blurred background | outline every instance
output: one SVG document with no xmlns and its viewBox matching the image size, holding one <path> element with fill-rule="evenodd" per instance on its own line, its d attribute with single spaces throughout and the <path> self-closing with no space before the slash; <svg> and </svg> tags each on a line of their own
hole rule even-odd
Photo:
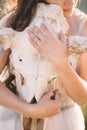
<svg viewBox="0 0 87 130">
<path fill-rule="evenodd" d="M 79 0 L 77 8 L 78 7 L 79 8 L 86 13 L 87 13 L 87 0 Z"/>
<path fill-rule="evenodd" d="M 0 18 L 4 16 L 2 15 L 6 15 L 5 14 L 8 10 L 9 7 L 11 10 L 12 2 L 16 0 L 4 0 L 0 0 Z M 77 7 L 79 8 L 86 13 L 87 13 L 87 0 L 79 0 Z M 86 129 L 84 130 L 87 130 L 87 105 L 83 105 L 85 106 L 82 106 L 82 110 L 85 118 L 85 123 Z M 4 5 L 5 1 L 6 1 L 6 4 L 7 2 L 5 9 L 3 5 Z M 6 7 L 7 7 L 7 8 L 6 9 Z"/>
</svg>

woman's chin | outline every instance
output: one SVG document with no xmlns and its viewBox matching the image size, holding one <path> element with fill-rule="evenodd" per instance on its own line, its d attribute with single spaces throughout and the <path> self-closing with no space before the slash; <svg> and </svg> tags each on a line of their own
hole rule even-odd
<svg viewBox="0 0 87 130">
<path fill-rule="evenodd" d="M 67 18 L 71 16 L 72 16 L 72 15 L 74 11 L 75 10 L 66 10 L 68 11 L 64 11 L 64 16 Z"/>
</svg>

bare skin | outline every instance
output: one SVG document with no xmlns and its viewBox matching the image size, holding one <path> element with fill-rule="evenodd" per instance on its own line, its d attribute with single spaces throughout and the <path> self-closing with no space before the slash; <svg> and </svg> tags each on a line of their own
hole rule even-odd
<svg viewBox="0 0 87 130">
<path fill-rule="evenodd" d="M 87 54 L 82 54 L 79 59 L 78 66 L 78 71 L 79 75 L 75 72 L 74 71 L 68 62 L 66 54 L 66 49 L 67 51 L 65 39 L 63 34 L 62 33 L 58 34 L 60 35 L 60 39 L 57 39 L 54 35 L 50 33 L 50 31 L 46 26 L 42 25 L 41 30 L 45 31 L 48 37 L 48 39 L 45 39 L 43 35 L 42 36 L 40 40 L 42 41 L 40 41 L 42 45 L 42 46 L 37 45 L 34 41 L 35 36 L 30 38 L 34 46 L 39 52 L 42 55 L 54 65 L 57 71 L 60 72 L 60 76 L 63 83 L 68 93 L 77 103 L 81 105 L 87 102 L 87 86 L 86 82 L 87 78 L 87 61 Z M 48 93 L 41 98 L 38 104 L 36 104 L 32 105 L 22 101 L 23 100 L 21 100 L 4 86 L 3 83 L 0 83 L 0 105 L 10 108 L 24 115 L 30 116 L 34 118 L 44 117 L 48 117 L 58 113 L 59 112 L 60 104 L 59 97 L 56 92 L 55 98 L 56 96 L 55 100 L 51 100 L 50 98 L 53 94 L 53 92 Z M 75 4 L 74 0 L 68 0 L 65 2 L 69 2 L 69 3 L 67 9 L 63 9 L 65 13 L 64 13 L 70 26 L 69 32 L 68 35 L 78 34 L 78 28 L 76 28 L 76 22 L 73 23 L 73 18 L 75 18 L 78 22 L 80 26 L 80 20 L 79 16 L 78 19 L 76 14 L 72 15 L 73 13 L 73 9 L 71 9 L 72 6 L 72 4 L 74 8 Z M 61 0 L 50 0 L 47 2 L 53 3 L 60 4 L 59 2 L 61 2 L 61 6 L 64 4 L 65 0 L 61 1 Z M 0 67 L 0 72 L 2 72 L 2 71 L 6 63 L 7 63 L 7 60 L 5 60 L 6 62 L 3 62 L 3 60 L 0 60 L 0 65 L 3 66 L 3 67 Z M 85 26 L 84 30 L 81 34 L 81 36 L 87 36 L 87 32 L 85 28 L 87 27 L 87 23 L 86 21 L 84 26 Z M 29 35 L 33 35 L 31 31 L 28 31 Z M 69 7 L 71 10 L 71 13 L 69 13 L 70 11 L 67 10 Z M 54 45 L 51 41 L 50 43 L 49 40 L 52 41 L 54 40 Z M 59 58 L 60 58 L 61 58 L 61 61 L 58 61 L 58 60 Z M 39 34 L 39 30 L 37 28 L 38 32 Z M 56 49 L 56 54 L 55 51 L 55 47 Z M 71 81 L 74 81 L 72 84 Z M 65 44 L 61 44 L 61 42 L 63 43 Z M 59 47 L 58 49 L 57 51 L 57 47 Z M 58 56 L 60 56 L 62 57 L 59 57 L 58 59 Z M 13 103 L 14 101 L 14 105 L 12 105 Z M 6 55 L 3 56 L 7 56 L 7 53 Z M 75 27 L 76 29 L 76 30 L 74 29 Z M 83 77 L 84 79 L 84 80 L 82 79 Z M 8 99 L 8 100 L 5 99 L 9 98 Z M 34 29 L 35 31 L 35 26 Z M 61 53 L 62 50 L 62 55 Z M 67 70 L 66 68 L 67 65 Z M 74 1 L 74 5 L 73 4 Z M 69 12 L 67 13 L 65 12 Z M 71 91 L 72 89 L 72 93 Z M 45 105 L 45 109 L 44 107 Z M 49 47 L 50 46 L 52 47 Z M 9 53 L 8 54 L 9 56 Z M 67 73 L 68 72 L 70 73 Z"/>
<path fill-rule="evenodd" d="M 60 103 L 60 98 L 58 94 L 58 91 L 55 92 L 55 94 L 51 91 L 48 92 L 44 95 L 43 96 L 39 101 L 38 104 L 30 104 L 22 100 L 17 96 L 14 94 L 7 88 L 6 87 L 4 83 L 0 82 L 0 105 L 7 107 L 15 111 L 28 117 L 37 118 L 43 118 L 52 116 L 58 113 L 59 113 L 61 104 Z M 55 96 L 55 100 L 51 100 L 52 95 L 53 96 Z"/>
<path fill-rule="evenodd" d="M 52 64 L 58 72 L 60 76 L 62 82 L 67 92 L 72 99 L 80 105 L 87 103 L 87 53 L 85 53 L 81 54 L 81 55 L 78 62 L 78 74 L 75 72 L 71 66 L 68 61 L 67 54 L 67 45 L 64 34 L 61 32 L 57 35 L 59 35 L 59 39 L 46 27 L 43 23 L 40 30 L 36 27 L 35 26 L 31 28 L 31 29 L 27 31 L 29 34 L 29 39 L 34 47 L 38 50 L 38 52 Z M 77 2 L 77 0 L 62 0 L 64 1 L 58 0 L 46 0 L 48 1 L 46 2 L 59 4 L 62 8 L 65 16 L 69 25 L 68 36 L 79 34 L 81 36 L 87 36 L 87 19 L 84 23 L 83 29 L 79 32 L 80 22 L 81 24 L 82 20 L 80 16 L 75 12 L 75 6 Z M 44 36 L 44 32 L 45 34 L 47 37 Z M 78 28 L 77 26 L 78 23 Z M 74 18 L 74 22 L 73 20 Z"/>
<path fill-rule="evenodd" d="M 58 94 L 58 90 L 55 94 L 55 96 L 54 94 L 54 92 L 50 91 L 52 92 L 47 92 L 40 100 L 38 103 L 39 104 L 34 104 L 32 105 L 25 102 L 15 95 L 10 91 L 6 87 L 1 81 L 0 84 L 0 105 L 7 107 L 14 110 L 15 111 L 22 114 L 26 116 L 31 116 L 33 118 L 38 118 L 43 117 L 41 118 L 52 116 L 56 114 L 60 111 L 60 98 Z M 10 49 L 9 49 L 5 51 L 3 51 L 1 52 L 0 57 L 0 74 L 1 74 L 5 66 L 8 64 L 9 60 Z M 0 26 L 1 28 L 3 27 L 7 27 L 8 21 L 9 23 L 8 19 L 9 15 L 8 17 L 7 15 L 6 20 L 4 23 L 3 20 L 0 22 Z M 52 100 L 51 97 L 53 94 L 55 97 L 55 100 Z M 14 105 L 13 103 L 14 101 Z"/>
<path fill-rule="evenodd" d="M 7 107 L 19 113 L 29 117 L 29 116 L 33 118 L 43 118 L 52 116 L 58 113 L 59 113 L 61 104 L 60 97 L 57 90 L 55 93 L 51 91 L 46 93 L 40 100 L 38 103 L 39 104 L 34 104 L 32 105 L 22 100 L 17 96 L 10 91 L 5 85 L 4 83 L 0 82 L 0 105 L 3 106 Z M 6 65 L 7 65 L 9 59 L 10 49 L 9 49 L 5 51 L 2 51 L 1 55 L 0 53 L 0 73 L 2 72 L 5 66 Z M 50 98 L 53 96 L 55 96 L 55 99 L 53 100 Z"/>
</svg>

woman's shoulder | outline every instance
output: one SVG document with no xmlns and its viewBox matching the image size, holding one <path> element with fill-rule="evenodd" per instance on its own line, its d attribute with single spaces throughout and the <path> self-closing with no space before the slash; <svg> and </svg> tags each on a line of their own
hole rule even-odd
<svg viewBox="0 0 87 130">
<path fill-rule="evenodd" d="M 75 19 L 77 24 L 78 24 L 79 29 L 78 34 L 82 36 L 87 36 L 87 14 L 86 14 L 82 11 L 80 9 L 76 8 L 73 14 L 73 18 Z"/>
<path fill-rule="evenodd" d="M 11 12 L 5 15 L 5 16 L 0 19 L 0 28 L 5 27 L 7 27 L 9 21 L 11 17 L 14 13 L 15 12 Z"/>
<path fill-rule="evenodd" d="M 87 14 L 79 9 L 77 8 L 75 8 L 75 10 L 73 14 L 74 18 L 75 17 L 80 21 L 87 20 Z"/>
</svg>

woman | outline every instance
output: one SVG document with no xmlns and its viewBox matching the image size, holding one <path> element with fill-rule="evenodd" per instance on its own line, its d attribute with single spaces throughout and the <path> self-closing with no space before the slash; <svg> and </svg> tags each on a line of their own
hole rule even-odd
<svg viewBox="0 0 87 130">
<path fill-rule="evenodd" d="M 51 91 L 46 93 L 39 101 L 38 104 L 29 104 L 20 99 L 19 97 L 15 95 L 10 91 L 8 89 L 4 83 L 0 82 L 0 129 L 5 130 L 5 129 L 14 130 L 21 130 L 22 128 L 21 120 L 21 116 L 18 114 L 21 114 L 25 116 L 35 118 L 39 118 L 43 117 L 44 118 L 49 117 L 59 112 L 60 110 L 60 101 L 58 101 L 60 97 L 59 98 L 58 94 L 56 90 L 55 94 Z M 7 74 L 6 68 L 3 72 L 5 73 L 2 73 L 2 71 L 7 63 L 8 63 L 8 57 L 11 51 L 8 49 L 5 51 L 4 52 L 2 46 L 0 46 L 0 76 L 0 80 L 2 80 L 3 81 Z M 7 27 L 7 20 L 9 16 L 9 14 L 2 18 L 0 22 L 0 27 Z M 55 100 L 50 99 L 52 98 L 50 97 L 55 96 Z M 14 102 L 14 106 L 13 104 Z M 5 107 L 2 107 L 3 106 Z M 13 110 L 10 110 L 11 109 Z"/>
<path fill-rule="evenodd" d="M 47 92 L 45 95 L 43 95 L 43 97 L 39 100 L 38 104 L 35 104 L 33 105 L 33 104 L 29 104 L 27 102 L 25 102 L 19 98 L 17 95 L 14 94 L 13 92 L 10 91 L 6 86 L 6 84 L 1 82 L 0 82 L 0 128 L 3 129 L 3 130 L 7 128 L 10 130 L 11 129 L 11 130 L 13 129 L 16 130 L 16 129 L 19 129 L 20 130 L 22 129 L 21 119 L 19 114 L 21 114 L 28 117 L 28 116 L 33 118 L 41 118 L 42 116 L 43 118 L 49 117 L 57 113 L 60 111 L 60 98 L 57 91 L 55 91 L 55 94 L 52 91 Z M 0 52 L 0 74 L 7 63 L 8 63 L 8 57 L 10 53 L 10 49 L 7 49 L 6 51 L 2 51 Z M 53 100 L 51 99 L 52 96 L 55 96 L 55 100 Z M 9 125 L 8 126 L 6 125 L 8 123 Z M 1 107 L 1 106 L 4 106 L 4 107 Z M 6 108 L 9 108 L 9 109 L 6 109 Z M 4 107 L 6 107 L 5 109 Z M 11 111 L 10 109 L 12 109 Z M 19 113 L 18 115 L 17 113 Z M 16 113 L 16 112 L 18 112 Z M 3 120 L 5 120 L 3 121 Z M 45 106 L 45 107 L 44 107 Z M 15 112 L 14 111 L 15 111 Z M 15 124 L 16 123 L 16 124 Z"/>
<path fill-rule="evenodd" d="M 63 96 L 65 99 L 64 104 L 65 102 L 65 106 L 63 103 L 64 106 L 62 106 L 60 114 L 59 114 L 48 119 L 44 127 L 45 130 L 51 130 L 55 129 L 55 130 L 59 129 L 64 130 L 72 130 L 74 129 L 79 130 L 83 130 L 84 128 L 84 122 L 83 117 L 81 111 L 79 107 L 73 103 L 71 99 L 69 100 L 68 100 Z M 30 24 L 36 10 L 37 9 L 33 7 L 38 7 L 36 6 L 38 2 L 51 3 L 51 2 L 57 4 L 58 4 L 62 7 L 66 2 L 66 6 L 64 7 L 68 6 L 67 9 L 65 7 L 64 10 L 66 12 L 65 14 L 66 18 L 70 11 L 71 13 L 72 11 L 71 9 L 72 5 L 75 6 L 77 1 L 72 0 L 62 1 L 58 0 L 54 1 L 49 0 L 51 1 L 30 1 L 30 0 L 25 3 L 25 1 L 23 2 L 24 1 L 19 1 L 18 3 L 18 7 L 16 12 L 15 13 L 12 17 L 9 18 L 12 18 L 8 20 L 7 19 L 8 23 L 7 25 L 18 31 L 22 31 Z M 67 63 L 65 61 L 66 58 L 64 54 L 66 54 L 67 53 L 63 53 L 64 57 L 62 61 L 60 62 L 59 60 L 58 63 Z M 64 73 L 62 70 L 64 68 L 58 66 L 58 71 Z M 61 77 L 63 77 L 61 73 L 60 72 L 60 76 L 62 82 L 63 82 L 64 86 L 65 88 L 65 84 L 67 86 L 63 80 L 62 78 Z M 75 30 L 74 29 L 72 34 L 78 32 L 75 32 Z M 25 11 L 23 13 L 22 11 L 23 7 Z M 35 29 L 37 28 L 32 28 L 35 30 L 35 34 L 36 36 L 36 31 Z M 29 18 L 27 15 L 30 13 Z M 4 22 L 4 25 L 6 25 L 6 22 Z M 66 92 L 64 92 L 67 96 L 68 96 Z M 66 79 L 67 77 L 67 75 L 66 74 Z M 76 75 L 75 73 L 74 77 Z M 64 80 L 65 81 L 67 81 L 67 79 L 66 80 Z M 70 31 L 69 34 L 70 36 Z M 61 57 L 62 59 L 62 54 Z M 54 60 L 55 62 L 55 57 Z M 65 65 L 67 64 L 63 64 Z M 65 77 L 63 78 L 65 79 Z M 68 20 L 69 22 L 69 19 Z M 77 20 L 78 22 L 78 19 Z M 9 21 L 10 20 L 12 21 Z M 45 27 L 44 28 L 45 30 Z M 31 36 L 31 33 L 30 34 Z M 40 38 L 41 40 L 41 37 Z M 71 87 L 71 84 L 70 85 Z"/>
<path fill-rule="evenodd" d="M 37 49 L 39 53 L 51 63 L 53 64 L 56 70 L 59 74 L 62 82 L 69 96 L 71 96 L 73 100 L 77 102 L 78 104 L 82 105 L 85 103 L 87 103 L 87 82 L 86 84 L 87 76 L 86 72 L 87 70 L 85 61 L 87 61 L 87 55 L 86 53 L 81 54 L 79 58 L 76 60 L 74 56 L 69 57 L 69 61 L 68 60 L 66 50 L 67 50 L 65 37 L 64 36 L 62 32 L 60 32 L 59 37 L 59 39 L 55 37 L 51 31 L 43 24 L 40 30 L 36 27 L 32 27 L 28 32 L 29 32 L 29 40 L 31 40 L 32 45 Z M 87 36 L 87 16 L 82 12 L 75 8 L 77 1 L 78 0 L 62 0 L 64 1 L 56 0 L 47 0 L 48 3 L 53 3 L 58 4 L 62 7 L 64 15 L 66 18 L 69 25 L 68 36 L 75 35 L 83 36 Z M 50 128 L 50 130 L 53 129 L 51 121 L 48 121 L 47 130 Z M 59 129 L 63 129 L 60 122 L 58 123 L 58 120 L 55 119 L 55 127 L 57 124 L 59 125 Z M 79 64 L 75 65 L 77 61 L 78 59 L 78 63 Z M 72 66 L 68 63 L 71 62 Z M 78 75 L 76 72 L 77 70 L 78 71 Z M 46 38 L 44 35 L 44 34 L 47 36 Z M 68 121 L 69 119 L 67 118 L 66 120 Z M 73 108 L 70 110 L 73 111 Z M 56 47 L 56 51 L 55 53 L 55 49 Z M 70 118 L 70 122 L 72 122 L 71 120 Z M 75 67 L 76 69 L 76 71 L 75 72 Z M 54 128 L 57 129 L 57 128 L 58 127 Z M 66 115 L 68 115 L 67 113 Z M 72 129 L 71 127 L 70 129 Z M 75 129 L 74 127 L 73 129 Z M 80 128 L 81 130 L 81 127 Z"/>
<path fill-rule="evenodd" d="M 86 69 L 86 61 L 87 55 L 86 53 L 81 54 L 78 61 L 78 67 L 77 69 L 78 73 L 80 77 L 79 77 L 77 75 L 72 69 L 71 73 L 72 71 L 74 75 L 71 76 L 66 75 L 66 73 L 67 74 L 65 70 L 66 70 L 66 66 L 64 65 L 69 65 L 69 70 L 71 67 L 67 62 L 66 52 L 65 52 L 67 48 L 65 46 L 65 51 L 60 45 L 61 49 L 61 54 L 60 52 L 57 52 L 57 54 L 53 55 L 54 53 L 53 46 L 54 47 L 57 48 L 56 42 L 60 44 L 63 43 L 67 44 L 65 38 L 64 34 L 61 31 L 59 35 L 60 39 L 57 39 L 57 41 L 55 41 L 55 44 L 53 44 L 48 40 L 47 43 L 47 47 L 48 47 L 51 49 L 48 52 L 45 47 L 45 40 L 47 40 L 48 39 L 42 39 L 45 37 L 43 36 L 42 36 L 40 41 L 38 41 L 42 43 L 41 44 L 35 43 L 34 40 L 35 36 L 39 37 L 40 30 L 39 30 L 35 27 L 33 27 L 34 31 L 37 31 L 38 35 L 35 32 L 35 35 L 32 35 L 33 30 L 28 30 L 29 35 L 29 39 L 30 39 L 32 44 L 39 52 L 40 53 L 54 65 L 58 70 L 58 72 L 60 72 L 60 76 L 63 76 L 65 76 L 64 77 L 61 77 L 64 83 L 65 87 L 65 88 L 70 96 L 80 105 L 87 103 L 87 90 L 86 83 L 85 81 L 87 80 Z M 87 35 L 87 31 L 86 27 L 87 25 L 87 18 L 86 14 L 85 14 L 79 10 L 75 8 L 75 6 L 78 0 L 72 0 L 66 1 L 54 0 L 53 1 L 49 0 L 48 0 L 48 2 L 53 3 L 59 4 L 62 8 L 65 16 L 69 25 L 70 25 L 69 28 L 67 35 L 67 36 L 76 35 L 82 36 L 86 37 Z M 49 36 L 50 41 L 56 40 L 56 39 L 52 37 L 49 29 L 43 24 L 42 23 L 42 28 L 41 28 L 44 33 L 44 29 L 47 36 L 50 32 L 50 38 Z M 71 78 L 73 82 L 75 80 L 78 82 L 75 82 L 79 84 L 77 85 L 71 85 L 67 85 L 67 84 L 70 81 L 70 82 L 71 83 Z M 62 59 L 61 58 L 63 58 L 63 60 L 61 60 L 61 64 L 60 62 L 58 63 L 58 59 Z M 61 68 L 64 74 L 62 75 L 61 74 L 63 73 L 59 71 L 61 70 Z M 52 48 L 50 48 L 51 44 L 52 44 L 53 47 Z M 81 77 L 80 81 L 79 79 L 79 78 Z M 66 79 L 66 80 L 65 82 L 64 78 Z M 63 51 L 64 54 L 62 54 Z M 74 76 L 76 76 L 75 77 L 71 77 Z M 78 78 L 77 80 L 76 79 L 76 78 Z M 38 40 L 37 38 L 36 40 Z M 58 64 L 58 66 L 56 65 Z M 70 80 L 69 79 L 70 76 L 70 78 Z M 72 92 L 71 90 L 72 88 Z M 59 55 L 59 58 L 58 57 Z M 51 58 L 52 57 L 54 58 Z M 79 80 L 79 82 L 78 81 Z"/>
<path fill-rule="evenodd" d="M 23 101 L 14 94 L 7 88 L 6 87 L 4 83 L 0 82 L 0 105 L 3 106 L 4 106 L 13 110 L 28 117 L 29 116 L 33 118 L 49 117 L 59 112 L 60 110 L 59 111 L 60 103 L 58 93 L 56 90 L 55 94 L 55 99 L 54 102 L 51 98 L 53 95 L 54 97 L 54 93 L 50 91 L 51 92 L 47 92 L 39 101 L 38 104 L 29 104 Z"/>
</svg>

